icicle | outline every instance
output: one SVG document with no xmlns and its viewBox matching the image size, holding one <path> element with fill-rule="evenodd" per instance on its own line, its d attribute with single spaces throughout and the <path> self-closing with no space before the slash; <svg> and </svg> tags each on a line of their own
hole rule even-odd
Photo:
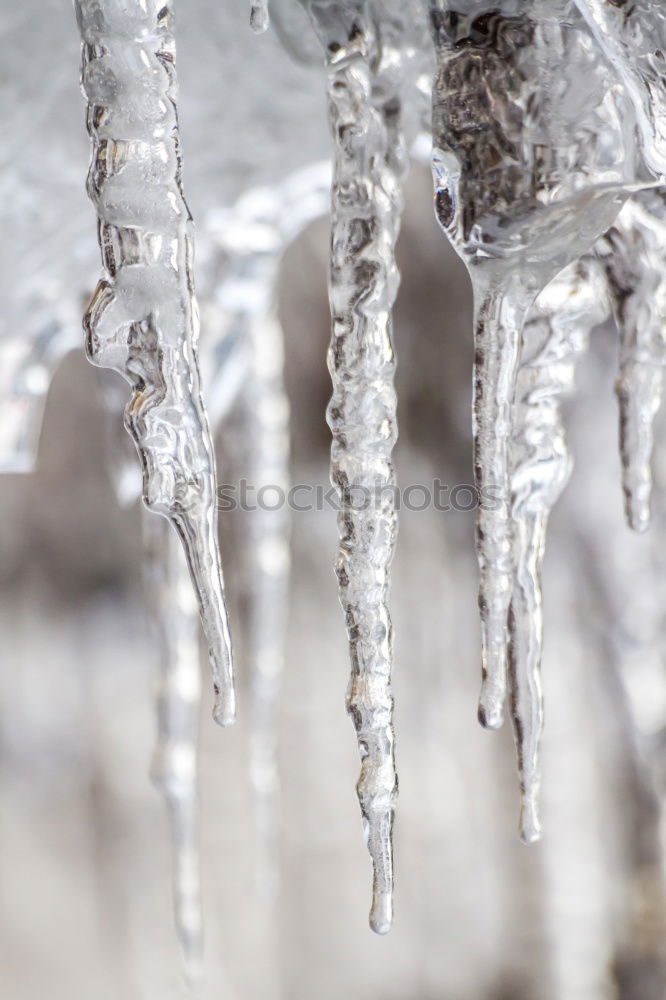
<svg viewBox="0 0 666 1000">
<path fill-rule="evenodd" d="M 250 24 L 253 31 L 258 34 L 266 31 L 270 24 L 269 7 L 268 0 L 253 0 L 251 5 L 250 20 Z"/>
<path fill-rule="evenodd" d="M 158 740 L 151 772 L 154 785 L 164 798 L 167 809 L 173 855 L 173 887 L 176 930 L 183 954 L 186 979 L 192 987 L 200 984 L 203 974 L 203 918 L 201 909 L 198 831 L 198 741 L 201 694 L 199 651 L 199 618 L 197 605 L 184 555 L 176 537 L 164 519 L 152 517 L 146 510 L 143 520 L 147 593 L 150 601 L 160 663 L 160 679 L 158 699 Z"/>
<path fill-rule="evenodd" d="M 497 728 L 502 724 L 506 687 L 506 627 L 513 571 L 510 512 L 507 502 L 508 488 L 508 450 L 512 429 L 512 400 L 519 353 L 519 339 L 524 320 L 537 289 L 530 291 L 517 280 L 512 292 L 509 281 L 500 279 L 484 288 L 478 278 L 475 282 L 475 361 L 473 415 L 475 473 L 479 497 L 486 497 L 495 486 L 497 493 L 497 506 L 480 503 L 477 516 L 477 544 L 480 568 L 479 604 L 482 624 L 482 688 L 479 704 L 479 720 L 487 728 Z"/>
<path fill-rule="evenodd" d="M 327 57 L 330 126 L 335 145 L 332 215 L 330 298 L 333 324 L 329 364 L 334 389 L 327 416 L 332 431 L 331 478 L 340 496 L 340 550 L 336 568 L 350 644 L 352 675 L 346 703 L 357 733 L 363 766 L 357 787 L 366 840 L 373 864 L 373 898 L 369 925 L 378 933 L 388 932 L 392 921 L 392 828 L 397 785 L 394 760 L 393 703 L 390 682 L 393 652 L 392 626 L 387 603 L 390 567 L 396 538 L 395 475 L 391 455 L 397 432 L 391 314 L 399 279 L 394 253 L 401 215 L 401 180 L 406 168 L 405 145 L 401 134 L 399 93 L 388 94 L 381 88 L 381 39 L 376 38 L 367 4 L 361 0 L 345 3 L 314 2 L 307 4 Z M 394 74 L 399 53 L 391 51 Z"/>
<path fill-rule="evenodd" d="M 260 891 L 270 897 L 275 894 L 278 876 L 277 841 L 280 787 L 277 760 L 277 705 L 283 670 L 286 638 L 290 560 L 290 515 L 285 502 L 280 503 L 280 496 L 286 497 L 289 484 L 289 408 L 282 380 L 282 333 L 276 317 L 269 313 L 255 317 L 250 325 L 250 370 L 246 388 L 249 456 L 248 477 L 258 490 L 269 484 L 276 489 L 275 499 L 270 495 L 249 516 L 248 558 L 250 573 L 250 630 L 248 638 L 248 653 L 252 676 L 252 703 L 250 749 L 250 776 L 255 795 L 258 850 L 257 876 Z"/>
<path fill-rule="evenodd" d="M 214 212 L 208 219 L 209 237 L 224 259 L 223 276 L 214 295 L 222 332 L 217 344 L 208 344 L 212 424 L 216 427 L 240 395 L 247 456 L 247 477 L 257 491 L 269 485 L 287 493 L 289 478 L 289 406 L 283 382 L 283 335 L 274 309 L 283 251 L 311 222 L 327 213 L 330 204 L 331 164 L 322 162 L 296 172 L 278 186 L 250 189 L 232 207 Z M 290 564 L 289 552 L 290 520 L 288 506 L 279 503 L 279 493 L 267 492 L 265 504 L 247 514 L 248 535 L 244 547 L 248 578 L 248 619 L 247 659 L 251 678 L 250 746 L 249 765 L 255 800 L 257 839 L 257 886 L 262 895 L 272 898 L 278 885 L 279 778 L 276 753 L 278 700 L 285 652 Z"/>
<path fill-rule="evenodd" d="M 511 443 L 511 511 L 513 522 L 513 585 L 509 615 L 509 681 L 511 709 L 521 782 L 521 837 L 527 844 L 540 838 L 538 798 L 540 781 L 538 757 L 543 718 L 540 672 L 542 645 L 542 606 L 540 576 L 549 514 L 569 479 L 572 464 L 561 419 L 559 399 L 573 388 L 576 357 L 586 347 L 589 330 L 605 318 L 609 310 L 603 269 L 591 258 L 566 268 L 539 297 L 524 327 L 520 369 L 517 374 L 513 437 Z"/>
<path fill-rule="evenodd" d="M 151 510 L 168 517 L 182 540 L 197 593 L 211 658 L 216 698 L 214 716 L 222 726 L 232 722 L 235 714 L 230 643 L 216 530 L 214 455 L 201 395 L 197 355 L 198 321 L 193 288 L 191 219 L 181 188 L 171 4 L 155 0 L 76 0 L 76 10 L 83 43 L 82 83 L 88 100 L 88 129 L 94 146 L 87 188 L 98 212 L 100 245 L 106 273 L 98 285 L 85 318 L 88 355 L 94 364 L 119 371 L 134 390 L 125 415 L 126 425 L 139 450 L 144 476 L 144 501 Z"/>
<path fill-rule="evenodd" d="M 652 483 L 653 422 L 661 404 L 663 385 L 663 370 L 666 363 L 666 282 L 663 274 L 666 251 L 666 206 L 663 195 L 657 192 L 646 192 L 626 204 L 614 228 L 607 235 L 602 250 L 606 263 L 616 319 L 620 334 L 620 368 L 616 388 L 620 412 L 620 446 L 626 521 L 635 531 L 645 531 L 649 525 Z"/>
<path fill-rule="evenodd" d="M 629 158 L 608 164 L 604 145 L 595 137 L 599 128 L 624 147 L 623 125 L 606 99 L 612 80 L 567 0 L 550 4 L 506 3 L 506 12 L 486 0 L 429 0 L 430 21 L 439 63 L 433 88 L 433 169 L 437 218 L 469 267 L 475 298 L 475 345 L 474 408 L 475 472 L 480 499 L 477 520 L 477 544 L 480 568 L 479 602 L 482 622 L 482 685 L 479 720 L 491 729 L 502 725 L 507 676 L 506 645 L 513 572 L 512 527 L 509 499 L 509 449 L 513 428 L 512 409 L 523 322 L 538 293 L 567 263 L 581 255 L 614 220 L 625 196 L 624 187 L 633 177 Z M 588 81 L 583 97 L 568 92 L 579 78 Z M 556 93 L 558 114 L 552 111 Z"/>
</svg>

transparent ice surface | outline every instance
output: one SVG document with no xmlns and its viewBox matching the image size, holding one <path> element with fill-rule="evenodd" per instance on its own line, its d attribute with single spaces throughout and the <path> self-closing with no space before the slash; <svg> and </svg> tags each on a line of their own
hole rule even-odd
<svg viewBox="0 0 666 1000">
<path fill-rule="evenodd" d="M 524 325 L 514 404 L 514 430 L 510 444 L 512 543 L 512 588 L 508 620 L 508 679 L 509 699 L 517 751 L 521 790 L 521 837 L 527 844 L 539 839 L 542 830 L 539 815 L 539 746 L 543 724 L 541 669 L 543 634 L 541 575 L 549 514 L 569 479 L 572 464 L 560 411 L 562 397 L 573 390 L 577 357 L 587 346 L 589 330 L 606 319 L 609 309 L 604 270 L 599 262 L 591 257 L 566 267 L 539 296 Z"/>
<path fill-rule="evenodd" d="M 590 327 L 604 317 L 611 295 L 622 342 L 618 396 L 627 519 L 642 531 L 650 514 L 652 428 L 661 397 L 663 360 L 663 207 L 660 194 L 635 194 L 614 218 L 627 195 L 664 172 L 660 136 L 663 130 L 660 7 L 637 2 L 627 12 L 610 3 L 460 3 L 430 5 L 440 64 L 435 89 L 435 168 L 438 217 L 472 269 L 478 304 L 476 406 L 479 483 L 506 488 L 504 514 L 481 513 L 482 610 L 491 663 L 482 715 L 491 725 L 499 720 L 505 684 L 510 692 L 524 797 L 523 837 L 535 840 L 539 825 L 537 813 L 541 630 L 540 570 L 548 515 L 568 476 L 569 462 L 558 409 Z M 240 102 L 230 102 L 224 84 L 203 96 L 190 88 L 194 186 L 205 232 L 232 261 L 229 276 L 203 308 L 217 332 L 203 347 L 211 354 L 210 411 L 215 428 L 237 399 L 242 398 L 253 479 L 287 483 L 287 414 L 281 380 L 281 341 L 271 298 L 281 252 L 303 222 L 320 213 L 324 182 L 287 193 L 275 177 L 324 146 L 306 110 L 320 97 L 305 69 L 290 76 L 269 35 L 261 41 Z M 325 41 L 347 24 L 342 47 L 326 49 L 338 149 L 333 286 L 340 329 L 332 356 L 336 395 L 332 404 L 335 468 L 345 490 L 364 483 L 377 462 L 383 485 L 392 486 L 390 447 L 395 433 L 389 313 L 398 280 L 393 257 L 404 149 L 396 139 L 397 117 L 419 116 L 403 99 L 404 84 L 422 53 L 405 34 L 406 5 L 313 3 Z M 45 96 L 38 110 L 43 162 L 16 117 L 17 101 L 7 100 L 10 131 L 25 139 L 6 148 L 21 180 L 4 199 L 17 236 L 6 242 L 3 266 L 17 294 L 9 297 L 0 340 L 6 417 L 0 443 L 0 468 L 32 468 L 44 395 L 59 359 L 76 341 L 76 316 L 89 279 L 79 266 L 78 219 L 68 202 L 69 163 L 51 163 L 52 150 L 67 134 L 56 86 Z M 396 521 L 385 509 L 376 520 L 344 510 L 341 581 L 345 610 L 356 617 L 350 637 L 357 673 L 349 696 L 364 761 L 359 791 L 376 871 L 375 928 L 387 928 L 391 870 L 389 836 L 395 787 L 388 679 L 391 631 L 384 599 Z M 255 606 L 249 657 L 254 666 L 251 765 L 261 837 L 274 854 L 276 781 L 274 732 L 289 556 L 286 518 L 261 513 L 247 544 Z M 132 218 L 117 224 L 123 183 L 114 188 L 119 136 L 109 133 L 93 184 L 107 183 L 117 202 L 100 212 L 108 270 L 144 267 L 144 211 L 160 221 L 147 243 L 169 231 L 171 204 L 142 186 L 141 199 L 120 205 Z M 192 841 L 194 794 L 180 792 L 172 812 L 176 842 L 177 906 L 181 935 L 191 956 L 199 951 Z M 243 42 L 230 7 L 210 13 L 190 60 L 211 57 L 232 83 L 246 70 Z M 96 37 L 87 79 L 97 110 L 114 108 L 116 80 L 108 68 L 119 52 Z M 164 681 L 161 783 L 168 793 L 177 764 L 168 747 L 180 727 L 178 697 Z M 141 323 L 133 332 L 132 379 L 148 383 L 160 330 Z M 53 179 L 48 209 L 49 238 L 35 240 L 30 196 L 41 172 Z M 610 282 L 607 290 L 596 262 L 586 257 L 549 283 L 533 308 L 532 300 L 554 272 L 589 249 L 612 221 L 614 226 L 598 248 Z M 297 23 L 277 0 L 274 21 L 301 63 L 312 61 L 309 43 L 289 34 Z M 353 340 L 355 322 L 367 324 L 368 342 L 387 358 L 376 378 L 363 339 Z M 237 126 L 235 141 L 222 147 L 209 141 L 224 105 L 225 123 Z M 117 171 L 160 168 L 149 149 Z M 135 487 L 122 461 L 117 469 L 118 496 L 130 498 Z M 95 33 L 116 4 L 80 4 L 97 18 Z M 169 286 L 144 271 L 139 298 Z M 36 32 L 49 26 L 54 6 L 47 1 L 34 19 Z M 246 185 L 250 190 L 233 211 L 214 208 Z M 184 566 L 179 566 L 172 594 L 165 585 L 164 608 L 177 597 Z M 130 5 L 113 25 L 124 46 Z M 195 1 L 182 10 L 186 24 L 201 5 Z M 174 538 L 161 549 L 167 573 Z M 608 643 L 625 641 L 611 621 Z M 638 119 L 643 148 L 635 149 L 634 119 Z M 232 38 L 227 59 L 219 58 L 223 38 Z M 266 130 L 264 105 L 279 125 Z M 59 253 L 64 232 L 73 255 Z M 631 588 L 610 612 L 623 611 Z M 375 427 L 380 441 L 363 450 Z M 72 228 L 56 225 L 60 210 Z M 265 4 L 254 5 L 263 27 Z M 259 880 L 270 883 L 272 862 Z M 21 12 L 10 30 L 22 30 Z"/>
<path fill-rule="evenodd" d="M 125 423 L 137 446 L 143 470 L 143 498 L 148 508 L 168 518 L 183 543 L 199 603 L 211 660 L 215 698 L 214 717 L 222 726 L 232 722 L 235 714 L 230 641 L 217 537 L 214 452 L 201 396 L 197 354 L 198 316 L 193 286 L 191 217 L 183 196 L 176 104 L 175 52 L 171 6 L 148 2 L 98 4 L 98 0 L 82 0 L 75 5 L 83 44 L 82 84 L 88 101 L 88 126 L 93 148 L 87 189 L 96 208 L 104 274 L 95 291 L 84 320 L 88 354 L 93 364 L 118 370 L 132 386 L 133 393 L 125 412 Z"/>
<path fill-rule="evenodd" d="M 80 315 L 96 284 L 94 234 L 81 180 L 81 165 L 86 159 L 86 141 L 77 94 L 77 35 L 72 30 L 71 8 L 57 0 L 24 0 L 18 7 L 5 10 L 0 19 L 4 57 L 0 89 L 3 106 L 3 140 L 0 154 L 3 228 L 11 235 L 0 250 L 4 309 L 0 321 L 0 349 L 3 397 L 6 403 L 0 435 L 0 469 L 27 472 L 34 465 L 45 396 L 53 374 L 64 354 L 80 345 Z M 211 5 L 210 0 L 190 0 L 178 6 L 179 75 L 186 80 L 179 102 L 179 118 L 188 155 L 187 180 L 188 200 L 200 225 L 211 208 L 229 205 L 248 187 L 283 178 L 303 164 L 321 159 L 327 152 L 326 126 L 318 113 L 324 91 L 318 74 L 291 61 L 275 34 L 267 33 L 259 42 L 248 29 L 248 7 L 244 4 Z M 255 65 L 241 103 L 227 98 L 251 62 Z M 200 72 L 201 65 L 215 66 L 217 85 L 211 89 L 209 76 Z M 234 143 L 210 142 L 210 135 L 234 135 Z M 26 25 L 30 25 L 30 57 L 26 56 Z M 38 76 L 28 71 L 36 61 L 41 68 Z"/>
<path fill-rule="evenodd" d="M 203 920 L 200 889 L 198 772 L 199 726 L 201 707 L 201 685 L 199 651 L 199 618 L 197 604 L 184 554 L 176 536 L 165 519 L 152 517 L 146 510 L 143 517 L 144 567 L 146 590 L 151 610 L 154 637 L 159 659 L 158 706 L 158 737 L 151 770 L 152 783 L 163 796 L 167 812 L 172 850 L 174 911 L 177 935 L 182 949 L 186 981 L 193 986 L 200 985 L 203 974 Z"/>
<path fill-rule="evenodd" d="M 659 177 L 666 177 L 666 87 L 663 80 L 666 67 L 666 11 L 661 3 L 653 0 L 634 0 L 629 4 L 615 0 L 576 0 L 577 5 L 626 87 L 635 109 L 642 142 L 642 153 L 649 168 Z"/>
<path fill-rule="evenodd" d="M 391 311 L 400 280 L 394 256 L 402 209 L 401 185 L 408 163 L 402 120 L 401 19 L 410 12 L 395 5 L 379 7 L 360 1 L 335 4 L 315 2 L 306 4 L 325 52 L 328 75 L 328 113 L 334 145 L 334 162 L 331 201 L 331 252 L 329 286 L 332 326 L 328 362 L 334 389 L 327 415 L 333 438 L 331 453 L 331 480 L 337 488 L 341 504 L 338 519 L 340 545 L 336 570 L 349 640 L 352 673 L 346 703 L 357 733 L 362 765 L 357 791 L 363 819 L 364 833 L 373 866 L 373 896 L 369 925 L 379 934 L 389 931 L 393 913 L 392 829 L 397 788 L 393 744 L 391 673 L 393 657 L 393 629 L 388 606 L 389 576 L 396 538 L 395 473 L 391 455 L 397 434 Z"/>
<path fill-rule="evenodd" d="M 644 531 L 649 526 L 652 488 L 653 425 L 662 400 L 664 365 L 666 361 L 665 323 L 666 311 L 666 286 L 664 282 L 664 253 L 666 246 L 666 209 L 663 192 L 649 191 L 630 200 L 623 209 L 615 225 L 607 235 L 600 251 L 606 262 L 613 306 L 620 337 L 620 369 L 616 387 L 620 413 L 620 446 L 626 518 L 633 530 Z"/>
<path fill-rule="evenodd" d="M 244 475 L 258 489 L 267 486 L 287 491 L 289 484 L 288 405 L 282 382 L 282 333 L 273 310 L 277 279 L 284 249 L 310 222 L 328 212 L 331 171 L 327 162 L 299 171 L 276 188 L 251 189 L 234 206 L 210 213 L 200 236 L 204 293 L 201 365 L 213 435 L 223 434 L 229 414 L 241 412 Z M 202 938 L 194 872 L 198 871 L 195 819 L 197 810 L 195 773 L 188 788 L 173 788 L 172 772 L 179 747 L 186 746 L 195 766 L 197 709 L 181 696 L 181 680 L 192 688 L 198 666 L 198 615 L 195 603 L 185 593 L 185 564 L 159 519 L 144 518 L 146 589 L 152 613 L 162 679 L 158 707 L 160 741 L 156 755 L 156 783 L 166 797 L 174 852 L 174 889 L 177 927 L 184 952 L 188 980 L 196 981 L 201 960 Z M 246 646 L 252 693 L 249 768 L 256 801 L 257 847 L 257 886 L 262 895 L 274 896 L 279 882 L 278 836 L 280 831 L 279 780 L 276 755 L 277 706 L 284 658 L 289 576 L 289 518 L 287 509 L 264 510 L 253 511 L 244 545 L 250 620 Z M 119 417 L 124 399 L 122 384 L 100 371 L 100 395 L 109 413 L 107 462 L 118 501 L 125 506 L 140 498 L 141 483 L 127 435 L 120 433 Z"/>
<path fill-rule="evenodd" d="M 513 431 L 512 406 L 520 354 L 520 332 L 537 293 L 568 263 L 587 251 L 613 221 L 640 173 L 635 165 L 632 116 L 610 70 L 571 3 L 522 3 L 510 0 L 499 7 L 476 0 L 461 3 L 433 0 L 428 10 L 439 61 L 433 89 L 433 167 L 437 217 L 470 269 L 474 288 L 476 345 L 474 418 L 475 470 L 480 495 L 494 489 L 500 502 L 478 510 L 477 539 L 481 577 L 479 599 L 482 622 L 482 689 L 478 717 L 491 729 L 501 725 L 506 688 L 507 617 L 511 595 L 512 561 L 508 454 Z M 587 80 L 582 94 L 579 81 Z"/>
</svg>

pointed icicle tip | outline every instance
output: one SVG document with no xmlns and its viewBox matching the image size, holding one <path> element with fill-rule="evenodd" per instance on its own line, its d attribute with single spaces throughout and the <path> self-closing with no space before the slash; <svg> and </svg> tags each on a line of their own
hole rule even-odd
<svg viewBox="0 0 666 1000">
<path fill-rule="evenodd" d="M 378 892 L 374 894 L 369 920 L 371 929 L 378 935 L 386 935 L 391 928 L 393 917 L 393 901 L 391 892 Z"/>
<path fill-rule="evenodd" d="M 497 730 L 502 727 L 504 720 L 503 697 L 493 690 L 490 689 L 483 684 L 481 692 L 478 707 L 477 715 L 479 723 L 484 729 L 493 730 Z"/>
<path fill-rule="evenodd" d="M 216 723 L 222 727 L 225 728 L 233 724 L 236 718 L 236 713 L 235 696 L 233 690 L 223 692 L 216 692 L 213 714 L 213 718 Z"/>
<path fill-rule="evenodd" d="M 650 504 L 649 500 L 643 502 L 635 498 L 627 499 L 625 507 L 625 518 L 630 529 L 637 533 L 642 534 L 650 528 L 651 518 Z"/>
<path fill-rule="evenodd" d="M 253 3 L 251 7 L 250 16 L 250 28 L 257 34 L 264 33 L 268 28 L 270 24 L 270 20 L 267 2 L 263 0 L 263 2 Z"/>
<path fill-rule="evenodd" d="M 183 978 L 185 986 L 192 995 L 200 994 L 203 988 L 205 979 L 203 965 L 203 960 L 201 954 L 185 954 L 183 957 Z"/>
<path fill-rule="evenodd" d="M 541 840 L 542 836 L 542 832 L 537 803 L 535 799 L 528 799 L 522 803 L 520 821 L 520 838 L 523 844 L 528 845 L 534 844 Z"/>
</svg>

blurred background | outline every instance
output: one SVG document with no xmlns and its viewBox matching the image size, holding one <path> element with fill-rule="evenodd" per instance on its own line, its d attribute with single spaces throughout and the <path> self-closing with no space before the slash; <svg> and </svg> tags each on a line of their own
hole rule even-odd
<svg viewBox="0 0 666 1000">
<path fill-rule="evenodd" d="M 280 886 L 273 900 L 256 891 L 256 839 L 248 765 L 248 604 L 252 582 L 242 558 L 253 512 L 236 511 L 219 519 L 238 666 L 239 722 L 224 733 L 211 722 L 206 673 L 201 745 L 202 867 L 206 936 L 205 1000 L 607 1000 L 662 1000 L 666 993 L 666 931 L 661 812 L 666 760 L 666 426 L 658 434 L 654 525 L 646 537 L 633 536 L 623 524 L 613 379 L 617 358 L 616 331 L 608 324 L 595 330 L 565 414 L 576 464 L 571 483 L 553 516 L 544 574 L 546 633 L 542 843 L 526 849 L 517 839 L 518 793 L 511 733 L 487 734 L 476 725 L 479 643 L 472 511 L 402 511 L 391 604 L 396 632 L 395 713 L 400 791 L 396 828 L 396 919 L 390 936 L 378 939 L 367 928 L 370 875 L 354 787 L 359 767 L 355 736 L 343 706 L 348 674 L 346 641 L 332 564 L 338 538 L 333 510 L 293 513 L 289 623 L 277 738 L 282 796 L 279 836 Z M 154 706 L 158 661 L 142 579 L 140 505 L 120 505 L 113 476 L 122 401 L 109 406 L 108 384 L 82 357 L 79 316 L 99 272 L 93 211 L 83 190 L 89 152 L 78 80 L 78 40 L 73 11 L 60 0 L 0 1 L 2 244 L 0 248 L 0 453 L 8 470 L 0 481 L 0 993 L 12 1000 L 173 1000 L 184 996 L 172 918 L 169 850 L 163 805 L 147 779 L 156 733 Z M 217 213 L 253 187 L 267 186 L 279 200 L 282 181 L 328 155 L 322 71 L 295 63 L 274 32 L 257 40 L 248 30 L 246 5 L 192 0 L 177 10 L 185 191 L 199 228 L 203 355 L 216 335 L 216 290 L 225 273 L 209 239 Z M 429 173 L 415 164 L 409 179 L 399 261 L 403 279 L 395 316 L 400 430 L 396 459 L 400 484 L 471 483 L 471 295 L 465 270 L 433 222 Z M 323 415 L 331 387 L 325 361 L 329 330 L 326 286 L 328 223 L 322 216 L 287 243 L 274 291 L 285 342 L 285 379 L 291 410 L 291 482 L 327 484 L 329 435 Z M 247 474 L 246 409 L 232 407 L 217 433 L 219 482 L 234 483 Z"/>
</svg>

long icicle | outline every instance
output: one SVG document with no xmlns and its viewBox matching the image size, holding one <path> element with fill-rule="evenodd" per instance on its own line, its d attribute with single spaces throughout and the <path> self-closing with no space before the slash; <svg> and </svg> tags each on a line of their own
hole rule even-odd
<svg viewBox="0 0 666 1000">
<path fill-rule="evenodd" d="M 628 202 L 619 217 L 616 225 L 607 235 L 601 248 L 606 263 L 615 315 L 620 335 L 620 364 L 616 388 L 620 417 L 620 448 L 626 521 L 633 530 L 641 532 L 649 527 L 652 487 L 653 424 L 662 401 L 666 347 L 666 281 L 664 277 L 664 262 L 666 254 L 666 205 L 660 192 L 645 192 Z"/>
<path fill-rule="evenodd" d="M 259 504 L 249 519 L 248 556 L 250 575 L 248 653 L 252 684 L 250 750 L 249 756 L 250 776 L 254 792 L 257 835 L 257 881 L 260 892 L 270 898 L 275 895 L 279 879 L 278 847 L 280 786 L 277 756 L 277 710 L 285 656 L 290 570 L 290 515 L 286 503 L 278 503 L 273 507 Z M 249 318 L 250 362 L 246 390 L 247 433 L 250 452 L 248 469 L 249 479 L 258 489 L 268 486 L 275 488 L 285 497 L 289 487 L 289 404 L 284 390 L 282 332 L 277 318 L 271 310 Z"/>
<path fill-rule="evenodd" d="M 382 91 L 379 107 L 373 100 L 373 85 L 380 55 L 367 4 L 360 0 L 345 3 L 314 2 L 308 5 L 327 57 L 329 117 L 335 147 L 332 216 L 330 292 L 333 331 L 328 361 L 334 388 L 327 416 L 332 431 L 331 478 L 340 495 L 340 546 L 336 569 L 350 645 L 351 677 L 346 703 L 356 729 L 362 762 L 357 788 L 367 844 L 373 864 L 373 897 L 369 925 L 379 934 L 391 927 L 393 906 L 392 829 L 397 788 L 392 720 L 393 700 L 390 681 L 393 655 L 393 630 L 388 606 L 389 574 L 396 539 L 395 474 L 391 456 L 397 434 L 391 311 L 400 281 L 394 256 L 402 208 L 401 183 L 407 160 L 400 129 L 400 105 L 398 93 L 390 101 Z"/>
<path fill-rule="evenodd" d="M 87 123 L 93 147 L 87 190 L 97 210 L 99 238 L 105 272 L 93 296 L 84 321 L 89 359 L 95 364 L 119 371 L 134 389 L 125 413 L 125 423 L 137 446 L 142 463 L 144 501 L 150 509 L 167 517 L 181 538 L 197 593 L 212 666 L 215 695 L 214 717 L 222 726 L 232 722 L 235 714 L 231 653 L 216 527 L 214 453 L 201 396 L 197 351 L 198 319 L 192 276 L 193 239 L 191 217 L 183 196 L 176 102 L 175 52 L 172 4 L 153 0 L 76 0 L 77 18 L 83 42 L 82 84 L 88 101 Z"/>
<path fill-rule="evenodd" d="M 539 799 L 539 746 L 543 721 L 541 665 L 543 635 L 541 572 L 549 514 L 568 481 L 572 465 L 560 411 L 561 397 L 573 389 L 576 358 L 587 345 L 589 330 L 605 318 L 609 310 L 603 268 L 593 259 L 587 258 L 566 268 L 540 295 L 524 326 L 521 361 L 517 376 L 513 435 L 510 448 L 514 578 L 509 615 L 509 692 L 521 788 L 521 837 L 526 844 L 540 839 Z"/>
<path fill-rule="evenodd" d="M 182 950 L 186 981 L 196 987 L 203 977 L 203 919 L 201 903 L 198 820 L 198 762 L 201 685 L 199 650 L 199 619 L 197 605 L 182 549 L 165 519 L 153 517 L 145 510 L 143 524 L 146 593 L 150 604 L 159 659 L 158 714 L 158 737 L 151 770 L 152 783 L 162 795 L 166 804 L 172 850 L 174 914 L 177 934 Z"/>
<path fill-rule="evenodd" d="M 537 296 L 563 267 L 590 250 L 593 243 L 614 221 L 635 179 L 632 158 L 619 159 L 609 172 L 604 144 L 593 139 L 603 118 L 603 135 L 624 139 L 623 126 L 614 109 L 605 106 L 604 96 L 613 84 L 607 63 L 590 42 L 589 31 L 567 0 L 535 4 L 525 0 L 498 6 L 487 0 L 426 0 L 438 62 L 433 89 L 433 170 L 437 219 L 467 264 L 473 286 L 475 306 L 475 353 L 473 419 L 475 475 L 480 501 L 477 513 L 477 548 L 480 572 L 479 596 L 482 642 L 482 683 L 478 719 L 490 729 L 502 725 L 507 679 L 508 615 L 512 592 L 513 556 L 509 453 L 513 429 L 513 405 L 523 323 Z M 579 73 L 590 83 L 582 100 L 571 85 Z M 550 113 L 556 93 L 561 114 Z"/>
<path fill-rule="evenodd" d="M 512 533 L 510 504 L 509 451 L 512 429 L 512 407 L 523 323 L 539 289 L 537 276 L 531 276 L 524 258 L 512 262 L 484 254 L 481 265 L 467 261 L 474 290 L 474 342 L 473 421 L 475 482 L 482 502 L 492 494 L 495 503 L 479 502 L 476 524 L 476 542 L 480 571 L 479 594 L 482 682 L 478 713 L 481 725 L 493 729 L 502 726 L 507 686 L 507 626 L 513 575 Z M 527 46 L 532 40 L 534 25 L 528 16 L 482 18 L 482 4 L 473 8 L 483 32 L 456 32 L 457 16 L 443 0 L 428 0 L 431 29 L 438 62 L 432 93 L 433 167 L 436 217 L 463 256 L 467 252 L 460 240 L 461 206 L 456 205 L 455 182 L 470 183 L 465 171 L 473 176 L 483 169 L 476 147 L 484 126 L 489 142 L 507 146 L 515 160 L 524 154 L 505 123 L 502 111 L 493 112 L 482 106 L 481 92 L 498 82 L 491 79 L 492 68 L 485 68 L 489 80 L 477 81 L 478 67 L 490 63 L 493 46 L 503 44 L 500 26 L 506 21 Z M 525 201 L 531 178 L 527 165 L 515 196 Z M 479 198 L 478 209 L 480 216 L 490 208 L 496 211 L 492 196 L 483 192 L 489 207 Z M 499 56 L 506 59 L 508 78 L 510 54 L 504 45 Z M 468 218 L 464 223 L 466 240 L 472 222 Z M 459 116 L 453 109 L 459 105 L 464 109 Z M 516 84 L 507 78 L 505 89 Z M 466 197 L 477 197 L 469 190 Z"/>
</svg>

